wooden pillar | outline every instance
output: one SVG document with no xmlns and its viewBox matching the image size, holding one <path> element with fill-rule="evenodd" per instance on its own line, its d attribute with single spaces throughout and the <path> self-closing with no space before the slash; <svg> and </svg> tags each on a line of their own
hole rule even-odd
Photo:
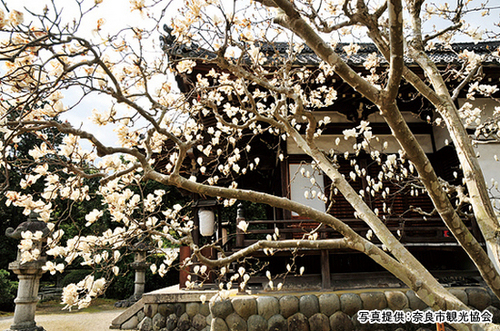
<svg viewBox="0 0 500 331">
<path fill-rule="evenodd" d="M 227 228 L 225 227 L 224 226 L 221 230 L 221 242 L 222 246 L 225 246 L 227 244 L 229 236 L 229 232 Z"/>
<path fill-rule="evenodd" d="M 192 232 L 192 236 L 194 244 L 196 244 L 198 247 L 200 244 L 200 231 L 199 227 L 200 225 L 199 216 L 198 214 L 199 208 L 197 208 L 195 209 L 194 210 L 193 220 L 194 224 L 194 228 Z"/>
<path fill-rule="evenodd" d="M 331 277 L 330 270 L 329 255 L 329 251 L 327 250 L 321 250 L 321 272 L 322 286 L 322 290 L 329 290 L 331 287 Z"/>
<path fill-rule="evenodd" d="M 225 243 L 223 234 L 223 230 L 222 219 L 221 210 L 220 206 L 217 206 L 216 210 L 217 226 L 217 230 L 216 241 L 219 242 L 221 246 L 224 246 Z"/>
<path fill-rule="evenodd" d="M 182 268 L 179 271 L 179 288 L 185 288 L 186 286 L 186 282 L 188 279 L 188 275 L 190 275 L 190 266 Z M 181 246 L 180 249 L 179 253 L 180 263 L 184 263 L 182 262 L 187 258 L 191 256 L 191 252 L 190 247 L 186 246 Z"/>
<path fill-rule="evenodd" d="M 215 248 L 211 247 L 205 247 L 201 249 L 201 254 L 205 257 L 211 259 L 216 259 L 217 257 Z M 215 273 L 211 268 L 207 267 L 207 270 L 205 275 L 204 275 L 206 283 L 211 284 L 215 283 L 216 274 Z"/>
</svg>

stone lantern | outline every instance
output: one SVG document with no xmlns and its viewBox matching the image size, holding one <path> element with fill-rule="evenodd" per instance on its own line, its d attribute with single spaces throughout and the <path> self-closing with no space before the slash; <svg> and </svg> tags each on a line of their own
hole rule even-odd
<svg viewBox="0 0 500 331">
<path fill-rule="evenodd" d="M 130 297 L 126 299 L 116 302 L 115 305 L 117 307 L 129 307 L 141 299 L 145 291 L 146 275 L 146 271 L 151 264 L 147 261 L 147 252 L 153 248 L 143 242 L 138 242 L 131 248 L 134 253 L 134 262 L 129 265 L 135 272 L 134 290 L 134 294 Z"/>
<path fill-rule="evenodd" d="M 39 286 L 39 280 L 44 272 L 41 268 L 45 265 L 47 257 L 41 255 L 37 260 L 23 263 L 21 261 L 21 252 L 19 249 L 16 261 L 9 264 L 9 269 L 13 271 L 18 277 L 19 281 L 17 296 L 14 301 L 15 305 L 14 321 L 9 330 L 32 331 L 44 331 L 43 327 L 37 326 L 34 319 L 35 315 L 36 305 L 39 300 L 38 294 Z M 32 212 L 27 221 L 20 224 L 16 229 L 10 228 L 6 229 L 6 236 L 18 240 L 22 240 L 22 233 L 28 231 L 34 233 L 40 230 L 43 234 L 42 239 L 34 243 L 35 248 L 41 252 L 43 243 L 50 232 L 45 223 L 37 220 L 39 214 Z"/>
<path fill-rule="evenodd" d="M 146 271 L 150 264 L 146 260 L 148 251 L 151 247 L 144 243 L 141 242 L 134 245 L 134 249 L 135 253 L 134 258 L 134 262 L 130 265 L 135 271 L 135 284 L 133 297 L 135 301 L 137 301 L 142 298 L 145 290 L 146 275 Z"/>
</svg>

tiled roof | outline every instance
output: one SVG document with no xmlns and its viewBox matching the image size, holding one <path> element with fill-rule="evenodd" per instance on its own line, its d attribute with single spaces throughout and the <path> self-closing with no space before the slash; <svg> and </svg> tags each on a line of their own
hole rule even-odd
<svg viewBox="0 0 500 331">
<path fill-rule="evenodd" d="M 491 55 L 491 53 L 500 48 L 500 41 L 492 42 L 464 43 L 456 43 L 451 45 L 451 49 L 447 48 L 442 45 L 436 45 L 434 49 L 427 52 L 434 63 L 439 64 L 447 64 L 460 62 L 458 55 L 465 50 L 474 51 L 476 54 L 484 56 L 483 64 L 496 64 L 500 63 L 499 58 Z M 375 45 L 371 43 L 358 43 L 359 49 L 357 53 L 349 56 L 344 52 L 344 47 L 350 45 L 346 43 L 340 43 L 335 46 L 335 51 L 348 63 L 355 66 L 357 65 L 361 66 L 369 54 L 374 52 L 379 53 Z M 306 45 L 297 57 L 297 63 L 305 65 L 314 65 L 320 62 L 319 57 Z M 261 47 L 265 54 L 268 49 L 270 55 L 277 51 L 284 54 L 289 47 L 289 43 L 278 43 L 271 45 Z M 413 62 L 406 56 L 405 61 L 408 65 Z"/>
<path fill-rule="evenodd" d="M 451 48 L 438 44 L 431 50 L 427 52 L 434 63 L 443 65 L 461 62 L 458 55 L 465 50 L 473 51 L 477 54 L 484 56 L 482 64 L 494 64 L 498 65 L 500 62 L 499 57 L 492 56 L 491 53 L 500 48 L 500 41 L 492 41 L 486 42 L 471 43 L 471 42 L 451 44 Z M 336 52 L 349 64 L 355 66 L 361 66 L 369 54 L 374 52 L 378 53 L 376 46 L 371 43 L 358 43 L 359 49 L 357 53 L 349 56 L 344 52 L 344 47 L 350 45 L 347 43 L 338 43 L 335 48 Z M 164 49 L 174 56 L 185 58 L 201 58 L 212 59 L 216 57 L 214 53 L 198 47 L 194 44 L 189 47 L 184 45 L 169 47 L 164 45 Z M 289 43 L 283 42 L 279 42 L 271 44 L 260 44 L 261 50 L 267 56 L 269 61 L 273 62 L 272 59 L 276 54 L 285 54 L 290 47 Z M 320 63 L 320 59 L 308 46 L 304 46 L 301 52 L 297 55 L 295 63 L 298 65 L 316 65 Z M 414 63 L 407 56 L 404 61 L 408 64 Z M 380 62 L 385 62 L 385 59 Z"/>
</svg>

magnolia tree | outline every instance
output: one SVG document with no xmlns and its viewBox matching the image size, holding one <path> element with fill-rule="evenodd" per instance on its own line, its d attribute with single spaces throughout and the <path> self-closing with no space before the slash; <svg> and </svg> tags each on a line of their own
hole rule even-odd
<svg viewBox="0 0 500 331">
<path fill-rule="evenodd" d="M 376 106 L 400 146 L 400 153 L 384 157 L 367 120 L 344 132 L 345 138 L 357 137 L 354 151 L 366 151 L 384 170 L 380 178 L 368 180 L 373 195 L 386 195 L 382 181 L 389 178 L 403 182 L 411 178 L 430 196 L 436 212 L 476 266 L 487 285 L 500 297 L 500 278 L 498 272 L 498 221 L 466 125 L 476 124 L 476 135 L 496 136 L 498 128 L 494 117 L 482 122 L 477 109 L 467 104 L 458 110 L 455 100 L 463 89 L 469 98 L 492 97 L 498 88 L 477 83 L 481 59 L 472 52 L 460 53 L 464 65 L 452 74 L 461 83 L 450 91 L 443 75 L 425 52 L 436 43 L 449 44 L 457 34 L 476 40 L 493 36 L 493 32 L 476 30 L 464 21 L 469 13 L 491 14 L 487 5 L 470 1 L 456 6 L 427 4 L 422 1 L 306 1 L 300 0 L 216 1 L 186 0 L 172 17 L 171 1 L 130 1 L 130 9 L 142 16 L 137 25 L 105 33 L 106 18 L 97 16 L 104 1 L 75 1 L 73 12 L 66 14 L 53 2 L 38 12 L 31 8 L 17 11 L 5 4 L 0 16 L 2 76 L 0 86 L 1 170 L 6 204 L 24 208 L 25 214 L 36 211 L 52 231 L 45 252 L 57 259 L 46 264 L 46 270 L 56 273 L 75 261 L 117 275 L 122 272 L 116 265 L 126 248 L 139 241 L 147 242 L 159 261 L 150 268 L 163 275 L 177 260 L 177 251 L 161 249 L 169 244 L 190 246 L 194 257 L 181 263 L 200 263 L 193 271 L 200 276 L 209 268 L 219 268 L 223 277 L 229 265 L 259 250 L 272 251 L 298 248 L 349 249 L 364 253 L 402 281 L 433 309 L 469 309 L 446 290 L 390 232 L 379 215 L 351 185 L 352 181 L 367 174 L 355 164 L 349 178 L 338 171 L 337 158 L 347 152 L 338 145 L 327 152 L 317 145 L 331 118 L 315 115 L 314 111 L 335 104 L 340 98 L 334 87 L 324 84 L 336 75 Z M 228 206 L 241 199 L 283 209 L 329 226 L 341 235 L 341 239 L 319 239 L 313 234 L 300 240 L 279 240 L 279 234 L 216 260 L 204 257 L 192 238 L 193 222 L 185 206 L 177 205 L 167 209 L 163 203 L 164 189 L 145 194 L 141 185 L 152 181 L 219 200 Z M 370 226 L 370 233 L 383 243 L 381 247 L 362 237 L 339 218 L 287 198 L 238 187 L 237 179 L 251 175 L 259 166 L 259 158 L 250 158 L 252 145 L 238 143 L 250 135 L 257 137 L 266 133 L 295 143 L 312 160 L 314 168 L 330 178 L 333 190 L 340 192 L 353 207 L 356 216 Z M 454 186 L 439 178 L 397 106 L 398 90 L 403 81 L 411 86 L 436 109 L 435 124 L 447 129 L 456 149 L 464 177 L 463 186 Z M 63 302 L 70 306 L 84 307 L 105 288 L 106 280 L 89 277 L 64 289 Z M 366 57 L 364 74 L 356 73 L 335 51 L 334 45 L 348 34 L 352 43 L 343 50 L 349 55 L 358 52 L 357 40 L 371 41 L 380 53 Z M 81 235 L 67 238 L 61 228 L 73 207 L 89 200 L 103 203 L 86 214 Z M 486 242 L 486 252 L 468 230 L 459 213 L 464 203 L 469 204 Z M 305 43 L 322 61 L 314 73 L 293 63 Z M 24 233 L 20 247 L 24 262 L 36 259 L 40 252 L 33 249 L 38 233 Z M 16 146 L 24 134 L 34 135 L 42 141 L 29 152 L 29 158 L 17 159 Z M 272 50 L 274 41 L 289 41 L 288 51 L 275 54 L 262 53 L 263 45 Z M 24 173 L 20 191 L 9 190 L 9 173 Z M 426 81 L 405 66 L 404 57 L 412 60 L 425 73 Z M 190 80 L 192 68 L 203 63 L 213 69 Z M 29 193 L 33 183 L 44 181 L 44 191 Z M 244 285 L 249 277 L 243 269 L 228 281 L 240 278 Z M 180 94 L 171 77 L 190 87 Z M 102 228 L 102 215 L 109 215 L 112 223 Z M 83 113 L 95 126 L 80 122 Z M 56 146 L 51 139 L 62 138 L 62 144 Z M 328 200 L 323 191 L 314 198 Z M 62 205 L 71 207 L 64 214 L 59 211 Z M 196 50 L 181 58 L 182 50 Z M 160 33 L 167 44 L 160 48 Z M 246 231 L 246 223 L 239 224 L 240 230 Z M 46 135 L 48 129 L 60 135 Z M 456 325 L 460 329 L 469 329 L 468 325 Z"/>
</svg>

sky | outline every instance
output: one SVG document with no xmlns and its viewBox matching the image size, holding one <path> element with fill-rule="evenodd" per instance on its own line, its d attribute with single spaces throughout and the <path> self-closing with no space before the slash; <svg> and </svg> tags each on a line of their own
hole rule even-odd
<svg viewBox="0 0 500 331">
<path fill-rule="evenodd" d="M 113 33 L 125 26 L 133 26 L 137 24 L 140 26 L 144 19 L 138 11 L 131 11 L 130 0 L 102 0 L 102 2 L 97 10 L 87 17 L 84 23 L 81 32 L 85 37 L 89 38 L 96 37 L 91 33 L 97 24 L 97 20 L 101 18 L 105 19 L 102 29 L 102 34 Z M 88 118 L 93 108 L 108 107 L 109 104 L 104 99 L 94 98 L 86 98 L 83 103 L 78 106 L 79 111 L 75 111 L 63 118 L 71 123 L 76 127 L 82 127 L 96 134 L 97 138 L 109 145 L 116 145 L 116 138 L 111 134 L 109 129 L 104 130 L 90 122 Z M 50 10 L 52 8 L 49 1 L 45 0 L 4 0 L 10 10 L 21 10 L 25 7 L 36 12 L 40 12 L 48 2 Z M 58 8 L 63 8 L 62 15 L 69 23 L 78 12 L 73 0 L 53 0 Z M 500 21 L 499 16 L 500 9 L 489 18 L 482 17 L 479 12 L 472 16 L 471 22 L 480 24 L 479 29 L 483 29 L 492 25 L 494 21 Z M 172 0 L 164 23 L 168 23 L 169 19 L 176 15 L 179 7 L 183 1 L 179 0 Z M 66 92 L 64 102 L 69 103 L 77 98 L 75 94 Z M 428 3 L 436 2 L 441 4 L 442 0 L 437 1 L 429 1 Z M 90 144 L 84 147 L 90 150 Z M 87 3 L 93 4 L 93 0 Z M 165 0 L 166 3 L 171 0 Z"/>
<path fill-rule="evenodd" d="M 125 27 L 136 26 L 140 26 L 144 24 L 143 16 L 137 11 L 131 11 L 131 6 L 129 0 L 103 0 L 97 9 L 89 14 L 83 22 L 80 35 L 86 38 L 99 38 L 92 31 L 97 25 L 98 19 L 104 18 L 104 23 L 102 26 L 101 34 L 105 36 L 109 34 L 113 35 L 121 29 Z M 111 132 L 109 127 L 101 127 L 94 124 L 89 120 L 89 116 L 94 108 L 101 110 L 109 107 L 112 103 L 106 98 L 93 97 L 91 98 L 84 98 L 82 103 L 78 105 L 76 111 L 71 111 L 65 114 L 61 115 L 61 119 L 70 122 L 75 127 L 79 127 L 90 132 L 94 133 L 96 137 L 107 145 L 117 146 L 117 137 Z M 44 0 L 5 0 L 9 10 L 19 10 L 24 12 L 23 8 L 27 8 L 31 11 L 40 13 L 47 4 L 50 11 L 54 11 L 50 1 Z M 70 0 L 54 0 L 57 8 L 62 9 L 62 16 L 65 22 L 72 22 L 73 18 L 78 16 L 79 10 L 74 1 Z M 63 91 L 64 97 L 63 102 L 66 104 L 71 104 L 80 98 L 81 93 L 74 91 Z M 169 12 L 171 14 L 176 13 L 179 6 L 179 0 L 173 0 Z M 82 140 L 82 145 L 86 150 L 91 150 L 91 144 Z M 85 3 L 93 4 L 93 1 L 86 1 Z M 159 42 L 158 36 L 155 41 Z M 26 16 L 25 22 L 29 20 Z M 83 9 L 88 9 L 89 5 Z"/>
</svg>

